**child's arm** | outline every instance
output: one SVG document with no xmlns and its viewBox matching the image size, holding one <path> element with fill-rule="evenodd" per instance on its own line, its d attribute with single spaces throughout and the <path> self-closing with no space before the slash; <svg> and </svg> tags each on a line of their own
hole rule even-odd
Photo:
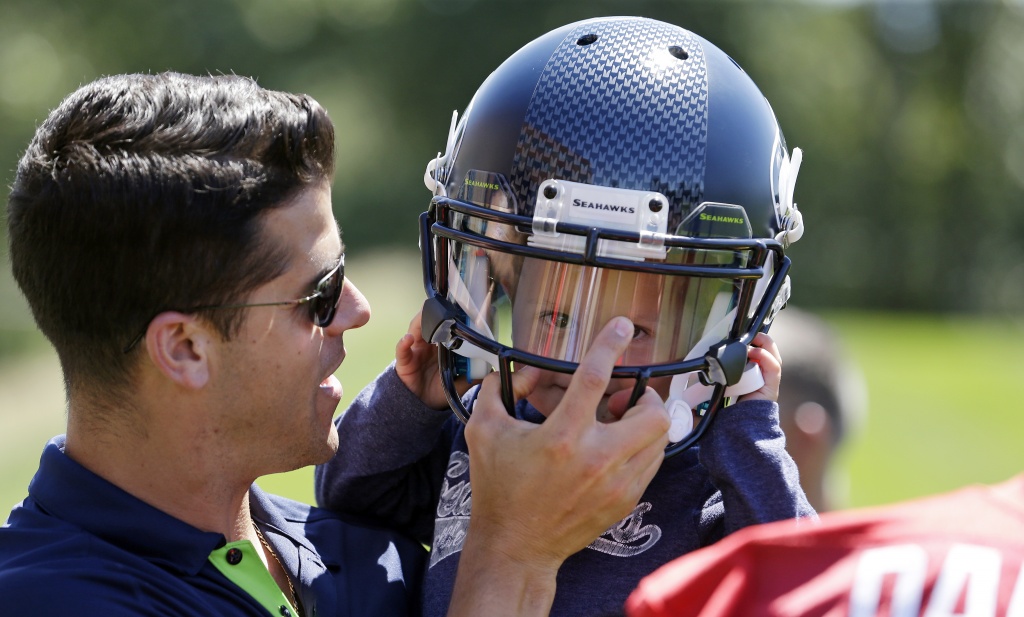
<svg viewBox="0 0 1024 617">
<path fill-rule="evenodd" d="M 450 410 L 439 383 L 435 348 L 419 336 L 419 314 L 410 325 L 410 331 L 396 345 L 396 361 L 361 392 L 346 411 L 335 420 L 339 435 L 339 454 L 315 470 L 315 491 L 317 502 L 323 507 L 402 529 L 421 542 L 429 542 L 433 530 L 434 512 L 447 464 L 453 434 L 462 427 Z"/>
<path fill-rule="evenodd" d="M 711 502 L 705 506 L 706 513 L 703 533 L 707 544 L 722 536 L 749 525 L 790 518 L 816 515 L 800 485 L 796 465 L 785 448 L 785 438 L 779 424 L 779 413 L 776 401 L 781 381 L 782 366 L 781 357 L 773 340 L 768 334 L 760 333 L 753 339 L 747 358 L 759 365 L 765 384 L 759 390 L 740 397 L 737 403 L 719 411 L 711 428 L 700 444 L 699 460 L 708 470 L 715 485 L 721 492 L 721 503 Z"/>
</svg>

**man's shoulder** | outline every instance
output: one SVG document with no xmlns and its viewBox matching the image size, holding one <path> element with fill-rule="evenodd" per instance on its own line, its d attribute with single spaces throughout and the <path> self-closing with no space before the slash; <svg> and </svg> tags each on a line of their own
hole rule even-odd
<svg viewBox="0 0 1024 617">
<path fill-rule="evenodd" d="M 24 528 L 6 526 L 0 529 L 0 596 L 3 600 L 3 614 L 64 615 L 106 615 L 123 613 L 128 605 L 125 601 L 134 595 L 127 574 L 132 570 L 131 564 L 117 560 L 107 551 L 102 550 L 101 543 L 84 533 L 75 533 L 57 528 Z"/>
<path fill-rule="evenodd" d="M 6 578 L 13 571 L 29 570 L 34 571 L 46 564 L 53 564 L 53 567 L 75 561 L 88 561 L 97 559 L 94 543 L 95 538 L 77 527 L 59 519 L 45 514 L 29 499 L 16 506 L 12 511 L 8 520 L 0 529 L 0 578 Z"/>
<path fill-rule="evenodd" d="M 6 563 L 0 566 L 0 596 L 3 600 L 3 614 L 60 615 L 105 615 L 122 614 L 128 605 L 124 602 L 134 594 L 121 592 L 110 593 L 115 590 L 125 589 L 124 568 L 117 568 L 100 560 L 66 557 L 20 563 L 17 567 L 11 567 Z"/>
</svg>

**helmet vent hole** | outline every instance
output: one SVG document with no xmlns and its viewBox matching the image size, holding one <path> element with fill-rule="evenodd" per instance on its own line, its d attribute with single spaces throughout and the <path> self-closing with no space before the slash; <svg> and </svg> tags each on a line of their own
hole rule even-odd
<svg viewBox="0 0 1024 617">
<path fill-rule="evenodd" d="M 686 50 L 679 46 L 669 46 L 668 50 L 670 54 L 678 59 L 683 60 L 687 60 L 689 56 Z"/>
<path fill-rule="evenodd" d="M 590 45 L 598 40 L 598 35 L 591 33 L 581 37 L 576 41 L 577 45 L 582 46 Z"/>
</svg>

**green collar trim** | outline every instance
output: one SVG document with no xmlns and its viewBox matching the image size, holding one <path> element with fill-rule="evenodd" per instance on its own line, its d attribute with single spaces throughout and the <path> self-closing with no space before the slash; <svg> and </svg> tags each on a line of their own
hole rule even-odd
<svg viewBox="0 0 1024 617">
<path fill-rule="evenodd" d="M 289 601 L 264 565 L 252 543 L 246 539 L 226 544 L 210 553 L 208 560 L 226 577 L 245 591 L 256 600 L 274 617 L 294 617 L 294 612 Z"/>
</svg>

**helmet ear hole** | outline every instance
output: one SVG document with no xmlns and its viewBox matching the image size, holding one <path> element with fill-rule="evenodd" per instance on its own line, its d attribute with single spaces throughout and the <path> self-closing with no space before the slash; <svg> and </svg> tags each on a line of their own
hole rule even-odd
<svg viewBox="0 0 1024 617">
<path fill-rule="evenodd" d="M 591 34 L 587 34 L 581 37 L 576 41 L 577 45 L 582 46 L 590 45 L 598 40 L 598 36 L 592 33 Z"/>
</svg>

